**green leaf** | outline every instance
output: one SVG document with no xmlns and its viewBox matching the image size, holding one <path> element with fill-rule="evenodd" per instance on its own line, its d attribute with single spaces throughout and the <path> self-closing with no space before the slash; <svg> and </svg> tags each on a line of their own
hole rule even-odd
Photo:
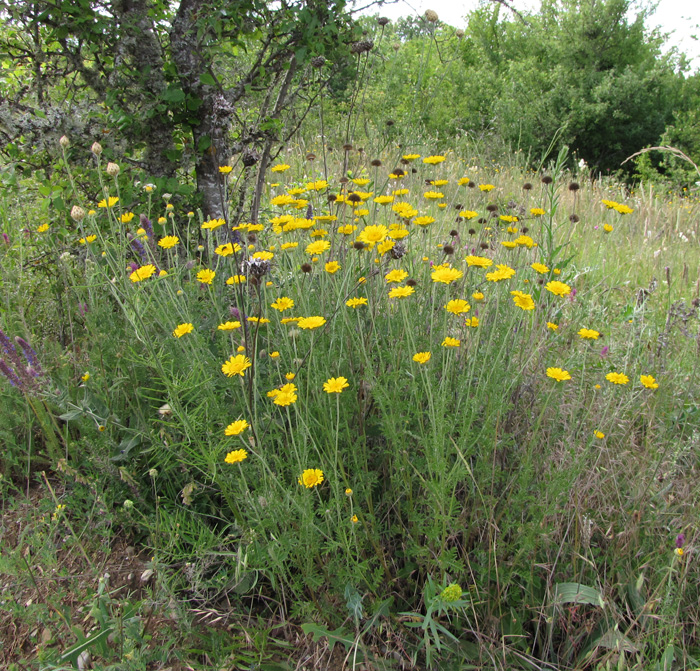
<svg viewBox="0 0 700 671">
<path fill-rule="evenodd" d="M 578 583 L 558 583 L 555 587 L 552 605 L 561 605 L 569 603 L 577 604 L 582 603 L 596 606 L 604 608 L 606 603 L 599 591 Z"/>
<path fill-rule="evenodd" d="M 199 76 L 200 83 L 204 84 L 205 85 L 214 86 L 216 85 L 216 81 L 212 75 L 208 73 L 204 73 Z"/>
<path fill-rule="evenodd" d="M 174 87 L 169 87 L 163 94 L 163 98 L 166 102 L 175 103 L 179 103 L 185 100 L 186 97 L 184 92 L 180 88 Z"/>
<path fill-rule="evenodd" d="M 346 632 L 340 627 L 333 631 L 329 631 L 322 627 L 314 623 L 308 623 L 300 625 L 305 634 L 312 633 L 314 642 L 318 641 L 322 637 L 327 637 L 329 644 L 330 651 L 332 651 L 336 643 L 340 643 L 348 650 L 354 643 L 354 637 Z"/>
</svg>

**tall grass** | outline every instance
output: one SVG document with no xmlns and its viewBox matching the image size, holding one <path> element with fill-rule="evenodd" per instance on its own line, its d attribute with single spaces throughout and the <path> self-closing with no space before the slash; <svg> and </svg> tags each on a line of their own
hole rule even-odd
<svg viewBox="0 0 700 671">
<path fill-rule="evenodd" d="M 3 331 L 33 343 L 43 367 L 2 390 L 2 435 L 31 437 L 31 443 L 8 439 L 3 467 L 16 478 L 31 471 L 31 461 L 95 481 L 121 522 L 148 546 L 163 565 L 191 567 L 171 579 L 203 603 L 232 598 L 239 608 L 261 614 L 281 610 L 293 621 L 345 627 L 370 657 L 379 618 L 393 632 L 389 649 L 407 662 L 439 666 L 460 659 L 502 668 L 670 667 L 670 660 L 687 665 L 697 653 L 698 577 L 694 559 L 699 419 L 697 404 L 698 326 L 698 204 L 642 188 L 630 194 L 613 182 L 565 172 L 563 153 L 543 175 L 451 154 L 431 161 L 429 146 L 407 160 L 407 150 L 327 152 L 328 183 L 308 144 L 284 153 L 289 169 L 269 174 L 261 222 L 213 221 L 148 188 L 136 187 L 128 169 L 110 175 L 96 156 L 104 208 L 74 192 L 75 217 L 20 222 L 6 200 L 7 241 L 2 249 Z M 234 193 L 236 170 L 221 172 L 221 189 Z M 167 235 L 179 238 L 171 248 L 157 244 Z"/>
</svg>

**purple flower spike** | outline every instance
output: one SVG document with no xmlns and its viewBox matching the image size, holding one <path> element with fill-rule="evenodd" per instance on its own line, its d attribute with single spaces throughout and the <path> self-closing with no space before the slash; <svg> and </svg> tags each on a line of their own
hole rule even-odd
<svg viewBox="0 0 700 671">
<path fill-rule="evenodd" d="M 5 245 L 9 247 L 11 245 L 11 241 L 7 233 L 2 233 L 2 238 Z"/>
<path fill-rule="evenodd" d="M 26 340 L 16 335 L 15 341 L 19 346 L 22 350 L 30 366 L 36 368 L 40 368 L 38 357 L 36 353 Z"/>
<path fill-rule="evenodd" d="M 601 350 L 600 355 L 604 359 L 607 355 L 609 351 L 609 347 L 608 346 L 604 346 Z"/>
<path fill-rule="evenodd" d="M 0 372 L 2 372 L 9 381 L 11 385 L 20 389 L 24 391 L 22 383 L 14 372 L 7 364 L 4 360 L 0 359 Z"/>
<path fill-rule="evenodd" d="M 676 540 L 676 548 L 682 548 L 685 542 L 685 534 L 682 533 L 677 535 Z"/>
<path fill-rule="evenodd" d="M 152 222 L 148 219 L 146 215 L 142 214 L 140 216 L 140 225 L 146 232 L 149 240 L 154 240 L 154 232 Z"/>
<path fill-rule="evenodd" d="M 145 264 L 147 260 L 147 254 L 145 249 L 142 243 L 136 238 L 132 238 L 130 241 L 130 245 L 133 251 L 140 257 L 141 261 Z"/>
</svg>

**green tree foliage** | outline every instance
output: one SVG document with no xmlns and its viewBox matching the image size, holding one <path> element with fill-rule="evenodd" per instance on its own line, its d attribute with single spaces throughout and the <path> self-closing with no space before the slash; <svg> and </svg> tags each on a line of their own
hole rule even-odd
<svg viewBox="0 0 700 671">
<path fill-rule="evenodd" d="M 494 135 L 513 149 L 520 149 L 538 160 L 556 138 L 552 151 L 565 144 L 594 168 L 603 171 L 619 169 L 621 162 L 638 149 L 658 142 L 682 101 L 684 59 L 675 53 L 661 54 L 663 36 L 645 29 L 649 9 L 637 9 L 632 0 L 545 0 L 539 12 L 524 16 L 510 14 L 498 3 L 486 3 L 469 14 L 466 34 L 445 25 L 395 25 L 385 42 L 375 90 L 367 97 L 379 112 L 420 124 L 433 135 L 445 138 L 459 133 L 479 137 Z"/>
<path fill-rule="evenodd" d="M 205 215 L 218 216 L 224 212 L 217 170 L 233 157 L 262 175 L 277 147 L 291 136 L 336 67 L 349 58 L 349 46 L 356 34 L 344 0 L 303 0 L 275 3 L 264 0 L 182 0 L 176 4 L 162 0 L 25 0 L 1 1 L 0 16 L 3 21 L 1 44 L 3 67 L 9 74 L 2 79 L 4 98 L 0 111 L 6 150 L 12 154 L 23 141 L 30 150 L 48 135 L 55 141 L 62 132 L 95 140 L 112 133 L 125 141 L 122 146 L 106 146 L 108 152 L 134 161 L 151 177 L 172 178 L 179 166 L 193 162 Z M 311 76 L 312 60 L 320 70 Z"/>
</svg>

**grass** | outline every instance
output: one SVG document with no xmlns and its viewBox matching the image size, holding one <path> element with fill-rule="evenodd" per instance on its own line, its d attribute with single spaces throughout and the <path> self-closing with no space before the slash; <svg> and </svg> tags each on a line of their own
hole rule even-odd
<svg viewBox="0 0 700 671">
<path fill-rule="evenodd" d="M 2 251 L 3 330 L 10 339 L 4 359 L 34 362 L 28 374 L 15 362 L 15 387 L 2 387 L 5 483 L 16 507 L 41 468 L 62 479 L 45 515 L 56 515 L 52 544 L 60 531 L 86 574 L 100 576 L 88 540 L 95 530 L 139 548 L 158 570 L 160 590 L 124 592 L 117 598 L 79 588 L 83 603 L 101 603 L 82 636 L 114 631 L 127 600 L 141 623 L 166 602 L 241 624 L 248 632 L 235 651 L 218 649 L 216 633 L 204 633 L 207 661 L 234 655 L 274 664 L 304 664 L 278 638 L 322 642 L 329 654 L 352 666 L 460 668 L 466 663 L 496 668 L 684 668 L 697 663 L 698 579 L 694 558 L 699 418 L 697 403 L 698 202 L 640 187 L 631 193 L 615 182 L 566 172 L 563 152 L 542 175 L 456 153 L 425 163 L 431 147 L 418 147 L 416 159 L 401 159 L 406 153 L 328 152 L 328 175 L 305 154 L 321 149 L 306 143 L 285 153 L 288 170 L 269 173 L 261 222 L 215 221 L 137 183 L 127 170 L 110 176 L 103 165 L 72 167 L 100 179 L 100 197 L 92 201 L 73 191 L 84 216 L 47 215 L 37 222 L 28 203 L 3 202 L 9 237 Z M 130 639 L 141 656 L 128 658 L 123 637 L 105 635 L 85 647 L 103 664 L 162 665 L 141 624 Z M 64 636 L 45 656 L 26 651 L 22 664 L 56 664 L 81 641 L 70 616 L 58 622 Z M 47 523 L 31 519 L 26 536 L 13 540 L 4 563 L 17 576 L 22 555 Z M 185 652 L 202 633 L 177 617 L 168 630 Z M 221 174 L 221 188 L 234 200 L 238 167 Z M 62 561 L 51 543 L 36 565 L 55 569 Z M 41 615 L 15 614 L 22 622 L 44 622 L 53 612 L 49 604 Z M 11 345 L 19 335 L 39 352 Z M 171 248 L 157 245 L 167 235 L 179 238 Z M 41 582 L 24 582 L 22 589 L 42 590 Z M 120 198 L 110 207 L 95 207 L 110 196 Z"/>
</svg>

